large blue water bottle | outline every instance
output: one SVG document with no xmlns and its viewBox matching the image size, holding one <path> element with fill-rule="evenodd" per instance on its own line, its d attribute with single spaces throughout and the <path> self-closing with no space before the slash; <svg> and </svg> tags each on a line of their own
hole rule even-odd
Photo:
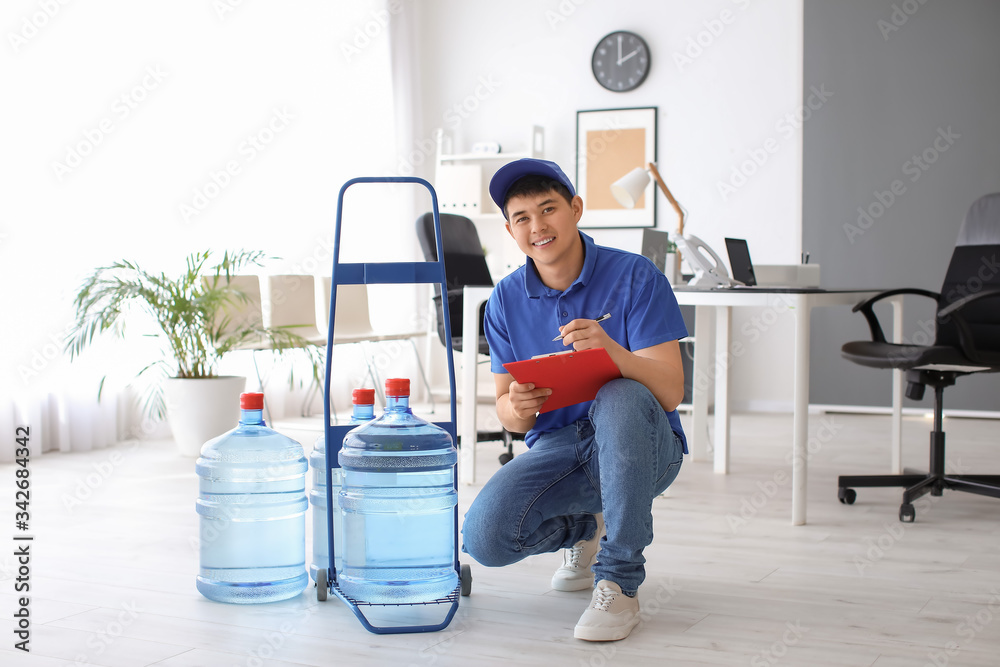
<svg viewBox="0 0 1000 667">
<path fill-rule="evenodd" d="M 413 415 L 409 407 L 409 379 L 388 379 L 385 384 L 386 410 L 383 416 L 353 430 L 346 436 L 338 458 L 344 474 L 340 499 L 344 523 L 343 569 L 338 572 L 339 586 L 344 594 L 358 601 L 393 604 L 427 602 L 444 598 L 456 590 L 459 579 L 455 567 L 457 494 L 455 490 L 456 451 L 450 435 L 444 430 Z"/>
<path fill-rule="evenodd" d="M 263 393 L 243 393 L 241 397 L 241 419 L 236 428 L 205 443 L 195 466 L 201 485 L 196 509 L 200 517 L 200 566 L 197 589 L 210 600 L 235 603 L 256 603 L 283 600 L 300 594 L 309 583 L 305 567 L 305 513 L 308 505 L 305 493 L 305 475 L 308 465 L 301 445 L 267 427 L 262 417 Z"/>
<path fill-rule="evenodd" d="M 309 495 L 312 512 L 313 538 L 313 557 L 309 569 L 310 575 L 315 582 L 318 569 L 326 569 L 330 568 L 328 548 L 328 523 L 326 485 L 326 452 L 325 434 L 318 438 L 309 457 L 309 461 L 312 472 L 313 487 Z M 342 516 L 339 507 L 339 494 L 342 483 L 342 469 L 335 466 L 332 470 L 332 495 L 334 506 L 333 519 L 335 549 L 334 566 L 339 573 L 342 566 L 343 539 Z M 361 424 L 374 419 L 375 390 L 371 388 L 359 388 L 352 391 L 353 409 L 350 424 Z"/>
</svg>

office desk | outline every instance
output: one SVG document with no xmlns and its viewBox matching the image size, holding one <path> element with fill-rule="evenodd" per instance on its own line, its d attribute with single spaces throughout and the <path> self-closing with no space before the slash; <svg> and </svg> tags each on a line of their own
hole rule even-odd
<svg viewBox="0 0 1000 667">
<path fill-rule="evenodd" d="M 696 306 L 694 376 L 692 384 L 693 426 L 687 436 L 692 460 L 706 460 L 708 451 L 707 439 L 708 385 L 715 380 L 715 430 L 714 471 L 720 474 L 728 474 L 730 443 L 729 374 L 731 363 L 745 354 L 754 354 L 753 344 L 732 340 L 731 311 L 732 307 L 762 307 L 771 317 L 762 317 L 762 321 L 773 323 L 789 315 L 794 318 L 794 384 L 792 462 L 792 525 L 804 525 L 806 520 L 809 366 L 811 308 L 824 306 L 853 305 L 876 294 L 879 290 L 828 290 L 781 288 L 704 289 L 680 286 L 673 288 L 678 304 Z M 893 419 L 892 468 L 901 470 L 901 413 L 903 372 L 893 371 Z M 891 299 L 893 307 L 893 340 L 900 341 L 902 333 L 902 298 Z"/>
<path fill-rule="evenodd" d="M 795 321 L 792 468 L 792 525 L 803 525 L 806 521 L 810 312 L 815 307 L 855 304 L 876 294 L 879 290 L 825 290 L 762 288 L 717 290 L 677 287 L 673 290 L 679 304 L 696 306 L 694 377 L 692 384 L 693 426 L 687 435 L 692 461 L 707 460 L 708 380 L 715 380 L 715 439 L 714 468 L 717 473 L 728 474 L 730 437 L 729 370 L 733 358 L 754 353 L 751 345 L 734 346 L 731 333 L 731 308 L 736 307 L 771 308 L 778 318 L 791 315 Z M 462 383 L 461 434 L 463 443 L 476 443 L 477 346 L 465 345 L 462 354 Z M 901 473 L 901 411 L 903 391 L 903 372 L 892 371 L 892 474 Z M 473 341 L 478 334 L 478 307 L 487 300 L 492 292 L 492 287 L 464 287 L 462 337 Z M 461 453 L 460 478 L 464 484 L 475 484 L 475 446 L 464 446 Z M 889 299 L 893 307 L 893 340 L 900 341 L 902 336 L 902 298 Z M 725 354 L 715 355 L 716 343 L 722 341 Z M 714 373 L 711 364 L 712 357 L 718 357 Z"/>
<path fill-rule="evenodd" d="M 460 434 L 463 445 L 460 455 L 459 473 L 461 481 L 466 484 L 475 484 L 475 445 L 477 438 L 477 423 L 476 409 L 477 405 L 478 359 L 478 346 L 474 344 L 464 344 L 461 355 L 462 398 L 460 418 Z M 477 341 L 479 333 L 479 307 L 486 302 L 493 291 L 493 287 L 465 286 L 463 290 L 463 320 L 461 324 L 463 341 Z"/>
</svg>

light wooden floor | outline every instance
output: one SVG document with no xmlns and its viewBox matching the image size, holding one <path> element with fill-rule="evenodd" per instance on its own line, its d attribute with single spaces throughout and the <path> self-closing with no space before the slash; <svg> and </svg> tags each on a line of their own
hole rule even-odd
<svg viewBox="0 0 1000 667">
<path fill-rule="evenodd" d="M 339 600 L 317 603 L 313 587 L 292 601 L 260 606 L 223 605 L 205 600 L 195 590 L 197 518 L 193 508 L 198 488 L 192 460 L 178 458 L 168 441 L 80 454 L 48 454 L 32 462 L 31 655 L 13 650 L 14 637 L 13 466 L 0 466 L 7 543 L 0 555 L 0 662 L 5 666 L 103 665 L 124 666 L 459 665 L 851 665 L 855 666 L 1000 665 L 1000 501 L 952 492 L 918 505 L 916 524 L 898 523 L 899 490 L 860 490 L 856 506 L 839 504 L 834 480 L 838 473 L 884 472 L 888 467 L 889 419 L 881 416 L 813 415 L 810 427 L 834 433 L 810 459 L 808 526 L 791 527 L 789 468 L 785 461 L 792 426 L 790 415 L 734 415 L 732 475 L 715 476 L 709 463 L 686 463 L 675 485 L 654 503 L 655 542 L 647 550 L 647 580 L 640 592 L 644 620 L 628 640 L 606 645 L 573 640 L 572 628 L 589 601 L 589 592 L 561 593 L 549 590 L 549 579 L 560 558 L 556 553 L 497 570 L 473 564 L 474 585 L 448 629 L 435 634 L 370 635 Z M 999 421 L 948 419 L 950 467 L 1000 472 Z M 927 454 L 927 419 L 912 417 L 905 420 L 906 466 L 922 467 Z M 499 444 L 479 444 L 480 483 L 497 467 Z M 299 425 L 282 430 L 310 448 L 316 435 Z M 459 502 L 466 508 L 479 487 L 462 487 Z"/>
</svg>

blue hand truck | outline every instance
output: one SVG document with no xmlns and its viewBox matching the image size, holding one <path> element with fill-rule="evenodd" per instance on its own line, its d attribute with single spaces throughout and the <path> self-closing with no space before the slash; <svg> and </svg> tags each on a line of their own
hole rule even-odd
<svg viewBox="0 0 1000 667">
<path fill-rule="evenodd" d="M 330 391 L 332 372 L 332 354 L 337 292 L 337 285 L 439 283 L 442 295 L 447 293 L 446 277 L 437 196 L 431 184 L 424 179 L 413 177 L 358 177 L 346 182 L 339 192 L 334 243 L 324 390 L 324 419 L 326 450 L 326 493 L 327 508 L 333 508 L 333 468 L 340 468 L 338 457 L 345 435 L 357 425 L 332 425 Z M 362 183 L 407 183 L 425 186 L 431 195 L 433 211 L 438 262 L 425 262 L 340 263 L 340 241 L 344 196 L 349 187 Z M 470 566 L 459 562 L 458 509 L 456 504 L 454 511 L 454 566 L 459 577 L 459 584 L 452 593 L 442 599 L 407 603 L 371 603 L 352 599 L 340 589 L 334 561 L 335 543 L 332 510 L 327 513 L 329 567 L 317 570 L 316 580 L 318 601 L 325 601 L 331 591 L 345 603 L 368 631 L 378 634 L 410 633 L 439 631 L 448 626 L 458 608 L 459 597 L 470 595 L 472 579 Z M 432 625 L 375 626 L 360 608 L 370 606 L 389 607 L 414 605 L 449 605 L 446 617 L 440 623 Z M 450 396 L 450 421 L 434 423 L 446 430 L 457 444 L 455 375 L 451 341 L 451 326 L 448 309 L 444 307 L 442 314 L 444 321 Z M 454 479 L 456 493 L 458 485 L 457 469 Z"/>
</svg>

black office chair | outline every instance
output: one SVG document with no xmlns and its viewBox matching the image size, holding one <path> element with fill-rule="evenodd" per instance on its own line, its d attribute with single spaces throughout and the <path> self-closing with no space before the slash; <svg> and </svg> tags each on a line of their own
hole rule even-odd
<svg viewBox="0 0 1000 667">
<path fill-rule="evenodd" d="M 900 520 L 911 522 L 915 520 L 914 500 L 926 494 L 942 496 L 944 488 L 1000 498 L 1000 475 L 956 474 L 945 473 L 945 435 L 942 429 L 943 389 L 955 383 L 956 378 L 973 373 L 1000 371 L 1000 230 L 1000 193 L 982 196 L 971 206 L 962 226 L 940 293 L 917 289 L 896 289 L 887 291 L 855 306 L 865 315 L 873 340 L 849 342 L 842 347 L 842 355 L 852 362 L 869 367 L 905 370 L 907 382 L 906 396 L 914 400 L 922 400 L 926 386 L 934 388 L 934 419 L 930 439 L 930 468 L 927 474 L 840 476 L 838 495 L 842 503 L 853 504 L 857 496 L 853 487 L 905 487 L 899 513 Z M 873 304 L 882 299 L 898 294 L 914 294 L 929 297 L 937 301 L 935 340 L 932 345 L 897 344 L 887 342 L 873 310 Z"/>
<path fill-rule="evenodd" d="M 447 347 L 443 315 L 443 303 L 447 302 L 452 332 L 452 349 L 460 353 L 465 345 L 460 329 L 463 318 L 463 303 L 462 294 L 464 286 L 494 286 L 474 223 L 467 217 L 450 214 L 439 214 L 445 265 L 447 292 L 442 298 L 440 285 L 434 284 L 434 299 L 438 334 L 442 344 Z M 416 220 L 417 234 L 426 261 L 437 261 L 433 213 L 426 213 Z M 516 434 L 503 429 L 499 431 L 478 431 L 477 436 L 478 442 L 502 441 L 507 450 L 499 456 L 502 465 L 513 459 L 513 443 L 514 439 L 523 440 L 524 434 Z M 484 305 L 480 308 L 477 347 L 479 354 L 489 355 L 489 346 L 483 333 Z"/>
</svg>

